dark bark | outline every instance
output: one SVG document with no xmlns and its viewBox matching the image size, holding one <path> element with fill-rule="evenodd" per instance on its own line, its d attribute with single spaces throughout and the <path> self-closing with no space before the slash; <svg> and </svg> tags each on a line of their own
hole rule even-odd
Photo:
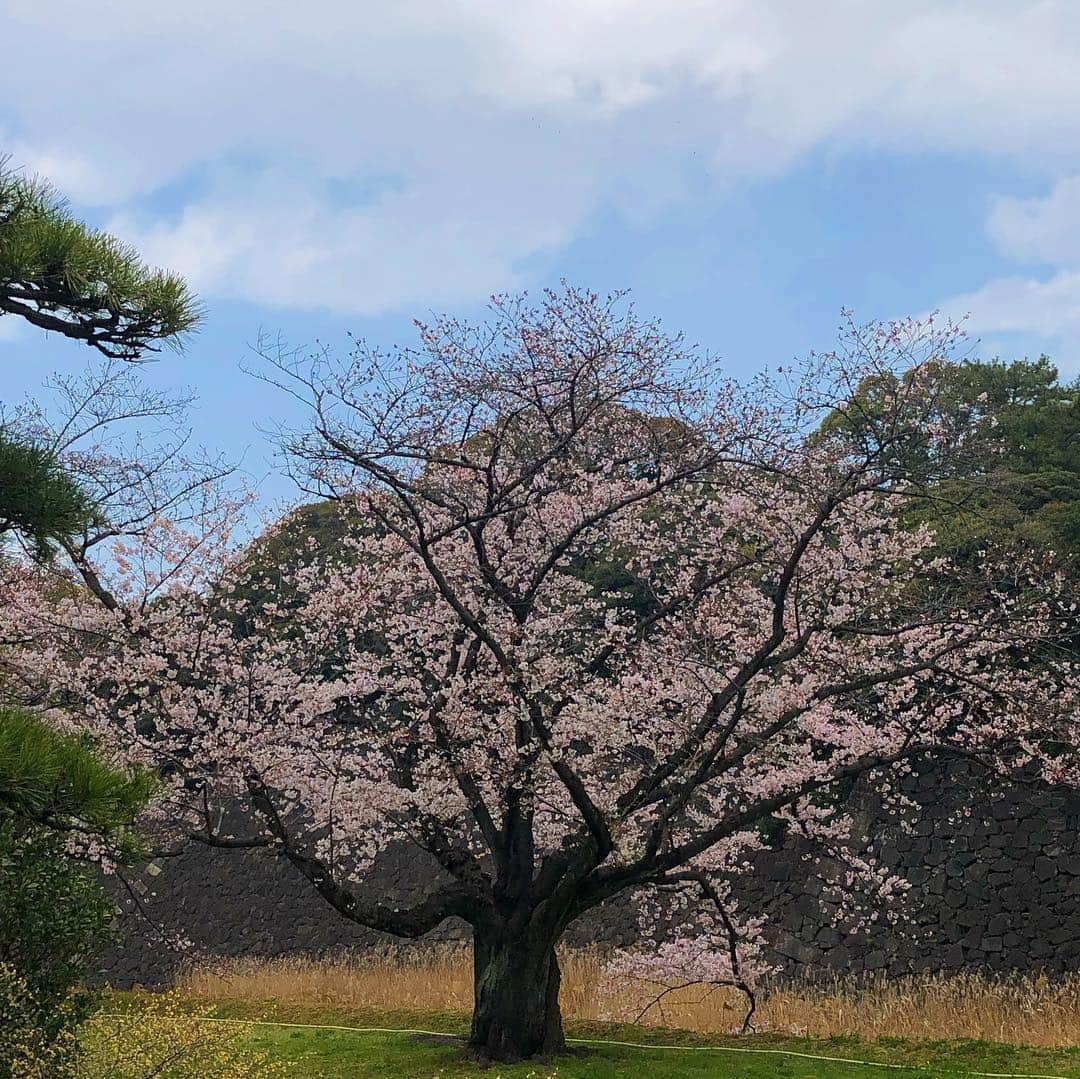
<svg viewBox="0 0 1080 1079">
<path fill-rule="evenodd" d="M 551 1056 L 566 1051 L 559 1000 L 560 971 L 555 949 L 557 935 L 531 927 L 521 934 L 511 934 L 503 928 L 491 929 L 478 927 L 474 931 L 474 1009 L 469 1046 L 478 1056 L 492 1061 L 511 1062 L 537 1056 Z"/>
</svg>

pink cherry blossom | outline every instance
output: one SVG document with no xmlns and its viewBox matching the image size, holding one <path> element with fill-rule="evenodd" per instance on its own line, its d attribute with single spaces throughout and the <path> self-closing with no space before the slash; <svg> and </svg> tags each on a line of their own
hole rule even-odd
<svg viewBox="0 0 1080 1079">
<path fill-rule="evenodd" d="M 269 354 L 267 375 L 310 403 L 311 425 L 287 437 L 292 472 L 305 488 L 337 505 L 334 542 L 305 546 L 288 565 L 266 565 L 263 553 L 298 524 L 286 517 L 253 546 L 230 541 L 238 508 L 217 498 L 178 521 L 162 514 L 57 568 L 6 567 L 0 621 L 5 677 L 29 700 L 94 733 L 116 757 L 156 766 L 164 779 L 156 819 L 207 844 L 267 846 L 347 918 L 400 936 L 420 936 L 454 915 L 472 925 L 478 960 L 473 1046 L 502 1060 L 562 1046 L 555 947 L 569 923 L 615 895 L 633 892 L 642 912 L 642 943 L 618 962 L 658 978 L 734 983 L 750 990 L 767 963 L 762 913 L 739 905 L 764 820 L 778 820 L 843 861 L 842 892 L 890 898 L 904 885 L 848 843 L 851 823 L 833 794 L 842 781 L 871 772 L 885 785 L 910 762 L 931 754 L 964 755 L 1000 772 L 1037 760 L 1055 780 L 1075 782 L 1077 671 L 1044 656 L 1071 622 L 1061 576 L 1042 563 L 984 566 L 973 582 L 936 555 L 931 528 L 902 528 L 897 513 L 913 491 L 894 450 L 907 438 L 929 439 L 944 456 L 963 439 L 933 418 L 933 360 L 957 345 L 954 328 L 909 322 L 849 331 L 839 351 L 744 389 L 718 378 L 711 362 L 610 301 L 568 289 L 537 304 L 498 299 L 488 326 L 472 329 L 449 320 L 421 327 L 421 349 L 402 356 Z M 884 375 L 914 365 L 858 441 L 810 435 L 867 377 Z M 430 890 L 421 898 L 375 894 L 365 880 L 374 861 L 393 843 L 408 843 L 431 868 Z M 242 835 L 224 829 L 224 807 L 240 803 L 248 821 Z"/>
</svg>

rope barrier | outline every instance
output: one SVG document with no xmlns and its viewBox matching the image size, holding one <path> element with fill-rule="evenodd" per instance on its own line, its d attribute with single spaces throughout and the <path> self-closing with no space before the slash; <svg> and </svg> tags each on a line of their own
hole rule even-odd
<svg viewBox="0 0 1080 1079">
<path fill-rule="evenodd" d="M 836 1063 L 891 1069 L 917 1071 L 926 1068 L 928 1064 L 906 1064 L 806 1053 L 793 1050 L 715 1045 L 686 1045 L 634 1042 L 603 1039 L 568 1038 L 566 1042 L 576 1044 L 667 1051 L 704 1051 L 783 1056 Z M 384 1034 L 415 1035 L 459 1040 L 460 1035 L 419 1029 L 367 1027 L 241 1019 L 207 1016 L 191 1017 L 203 1022 L 296 1029 L 325 1030 L 363 1034 Z M 987 1072 L 964 1069 L 960 1074 L 989 1079 L 1072 1079 L 1066 1076 L 1036 1073 Z M 102 1018 L 128 1018 L 139 1013 L 102 1013 Z"/>
</svg>

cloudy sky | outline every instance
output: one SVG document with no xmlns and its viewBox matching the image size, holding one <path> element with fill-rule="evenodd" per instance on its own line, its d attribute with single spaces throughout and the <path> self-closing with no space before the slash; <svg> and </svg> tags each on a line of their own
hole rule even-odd
<svg viewBox="0 0 1080 1079">
<path fill-rule="evenodd" d="M 150 261 L 185 272 L 209 307 L 205 328 L 182 357 L 164 357 L 149 377 L 199 389 L 198 436 L 209 443 L 262 456 L 255 424 L 287 407 L 238 371 L 259 330 L 345 347 L 347 329 L 384 344 L 411 339 L 411 319 L 439 309 L 477 316 L 491 292 L 540 288 L 564 278 L 603 291 L 629 287 L 639 308 L 699 341 L 735 373 L 746 374 L 831 343 L 842 306 L 867 319 L 942 310 L 964 316 L 983 356 L 1049 353 L 1069 375 L 1080 373 L 1080 7 L 1072 0 L 448 0 L 147 3 L 143 0 L 0 0 L 0 150 L 56 182 L 82 216 L 136 244 Z M 85 350 L 17 325 L 0 319 L 0 400 L 26 393 L 46 369 L 79 367 Z"/>
</svg>

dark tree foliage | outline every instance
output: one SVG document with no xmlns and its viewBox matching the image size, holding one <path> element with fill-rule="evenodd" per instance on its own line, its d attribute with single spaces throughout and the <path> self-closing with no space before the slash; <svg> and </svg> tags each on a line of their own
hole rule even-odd
<svg viewBox="0 0 1080 1079">
<path fill-rule="evenodd" d="M 1075 567 L 1080 554 L 1080 382 L 1062 384 L 1055 366 L 1044 356 L 1035 361 L 943 363 L 862 384 L 845 409 L 837 411 L 822 427 L 820 437 L 843 437 L 859 443 L 869 437 L 882 438 L 880 407 L 894 389 L 917 378 L 933 380 L 939 423 L 966 432 L 965 452 L 939 462 L 927 445 L 908 441 L 903 447 L 905 470 L 922 484 L 925 497 L 911 501 L 910 519 L 933 522 L 943 549 L 967 562 L 978 561 L 986 551 L 1036 548 L 1051 551 Z"/>
<path fill-rule="evenodd" d="M 1080 553 L 1080 383 L 1061 385 L 1054 367 L 1045 356 L 1036 361 L 963 366 L 956 374 L 957 393 L 977 403 L 988 421 L 983 426 L 983 444 L 972 456 L 971 471 L 986 482 L 975 486 L 976 502 L 967 512 L 959 511 L 953 523 L 952 542 L 970 551 L 980 544 L 1039 546 L 1055 550 L 1074 565 Z M 945 488 L 955 493 L 965 476 L 948 477 Z"/>
<path fill-rule="evenodd" d="M 6 964 L 25 983 L 31 1023 L 46 1046 L 76 1029 L 93 1007 L 96 996 L 82 988 L 99 955 L 111 938 L 117 909 L 88 863 L 69 854 L 68 842 L 105 840 L 117 852 L 134 852 L 136 844 L 131 825 L 155 786 L 146 773 L 125 773 L 108 766 L 85 737 L 61 734 L 31 714 L 18 709 L 0 708 L 0 964 Z"/>
<path fill-rule="evenodd" d="M 882 403 L 898 388 L 932 383 L 939 425 L 965 434 L 961 450 L 946 461 L 938 460 L 927 444 L 908 439 L 903 445 L 901 466 L 913 480 L 912 495 L 904 515 L 911 527 L 927 523 L 934 529 L 937 549 L 955 565 L 977 574 L 988 564 L 1008 565 L 1010 555 L 1024 556 L 1036 551 L 1067 574 L 1074 600 L 1080 603 L 1080 379 L 1062 384 L 1056 366 L 1045 355 L 1036 360 L 938 363 L 861 383 L 849 402 L 823 423 L 817 437 L 849 439 L 857 448 L 869 439 L 888 439 L 890 433 L 882 428 Z M 1057 642 L 1051 653 L 1059 659 L 1062 648 L 1080 657 L 1080 626 L 1065 602 L 1061 617 L 1077 628 Z M 931 592 L 956 591 L 958 578 L 928 571 L 921 586 Z M 1014 586 L 1008 581 L 997 581 L 996 587 L 1005 594 Z M 969 602 L 980 602 L 974 592 Z"/>
<path fill-rule="evenodd" d="M 22 825 L 40 825 L 59 832 L 122 838 L 154 790 L 155 782 L 148 773 L 119 771 L 99 758 L 91 741 L 85 737 L 60 733 L 37 717 L 21 709 L 0 707 L 0 822 L 13 818 Z"/>
<path fill-rule="evenodd" d="M 63 468 L 53 453 L 42 447 L 14 437 L 0 427 L 0 536 L 13 531 L 23 537 L 35 558 L 45 560 L 51 557 L 56 545 L 82 530 L 94 518 L 94 507 L 88 496 Z"/>
<path fill-rule="evenodd" d="M 113 236 L 95 230 L 72 217 L 64 200 L 43 180 L 28 177 L 10 168 L 0 157 L 0 316 L 15 315 L 38 327 L 83 342 L 109 357 L 133 362 L 165 345 L 176 347 L 201 319 L 198 303 L 180 276 L 148 268 L 134 251 Z M 71 538 L 93 521 L 95 507 L 49 448 L 0 423 L 0 536 L 14 532 L 24 540 L 35 558 L 47 559 L 57 544 Z"/>
<path fill-rule="evenodd" d="M 50 1042 L 64 1030 L 77 1026 L 93 1007 L 94 995 L 81 987 L 99 955 L 112 936 L 117 909 L 90 869 L 65 855 L 63 836 L 47 828 L 22 826 L 12 818 L 0 818 L 0 961 L 13 967 L 29 989 L 34 1004 L 36 1024 Z"/>
<path fill-rule="evenodd" d="M 110 234 L 97 231 L 71 216 L 65 202 L 47 182 L 22 175 L 0 160 L 0 314 L 18 315 L 37 327 L 83 342 L 110 357 L 134 361 L 166 344 L 175 346 L 199 323 L 199 306 L 181 276 L 147 267 L 135 251 Z"/>
</svg>

